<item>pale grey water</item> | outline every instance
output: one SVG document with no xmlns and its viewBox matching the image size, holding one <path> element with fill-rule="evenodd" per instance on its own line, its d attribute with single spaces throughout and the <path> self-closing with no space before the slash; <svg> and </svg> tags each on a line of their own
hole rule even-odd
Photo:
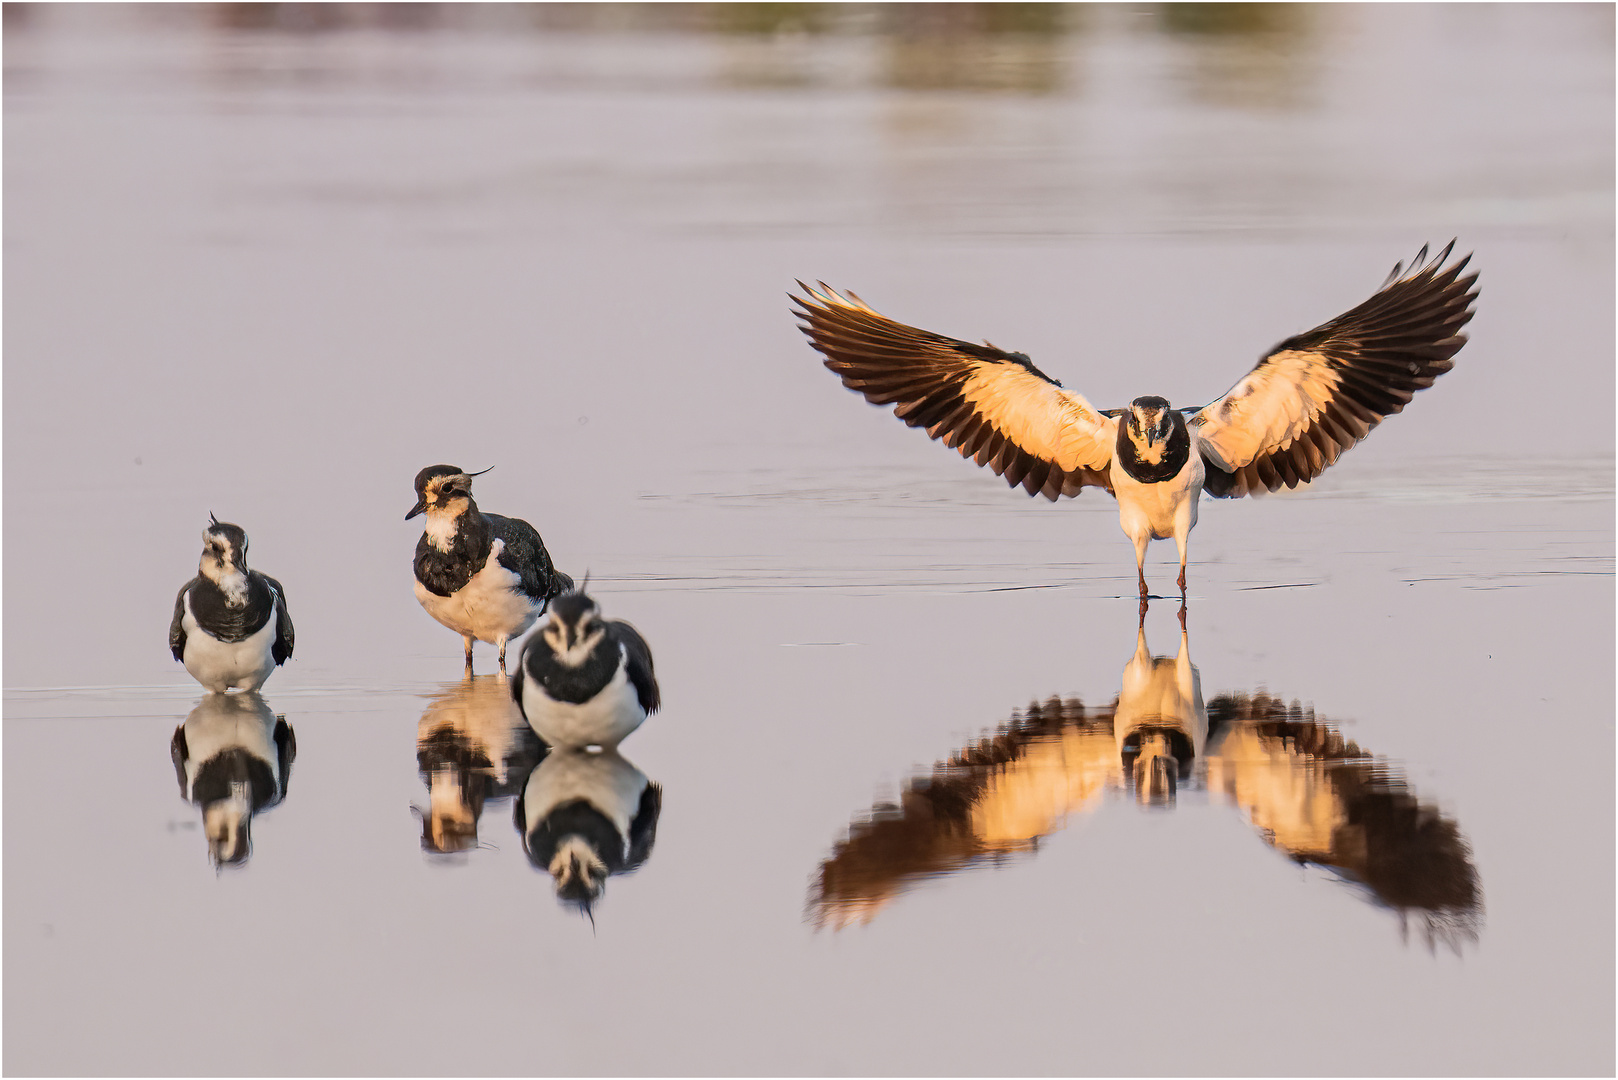
<svg viewBox="0 0 1618 1080">
<path fill-rule="evenodd" d="M 1182 9 L 1070 9 L 1040 32 L 986 33 L 976 9 L 825 16 L 814 32 L 744 33 L 783 9 L 739 7 L 726 33 L 691 12 L 491 9 L 419 16 L 426 25 L 253 26 L 265 10 L 11 7 L 5 43 L 5 1070 L 9 1073 L 1611 1073 L 1613 1069 L 1613 16 L 1609 7 L 1334 6 L 1202 27 Z M 1067 802 L 1036 848 L 901 887 L 861 925 L 818 928 L 810 889 L 850 828 L 921 772 L 1053 695 L 1105 712 L 1136 644 L 1129 547 L 1105 496 L 1036 504 L 840 389 L 794 329 L 784 295 L 797 277 L 850 288 L 902 321 L 1018 349 L 1104 407 L 1150 391 L 1187 403 L 1218 395 L 1270 344 L 1353 306 L 1425 239 L 1475 250 L 1483 296 L 1456 368 L 1301 495 L 1205 506 L 1192 546 L 1189 646 L 1206 697 L 1268 689 L 1350 738 L 1463 852 L 1480 894 L 1465 932 L 1428 936 L 1365 888 L 1290 861 L 1196 771 L 1172 811 L 1144 810 L 1116 787 Z M 622 750 L 664 793 L 656 846 L 642 870 L 610 881 L 591 925 L 555 900 L 512 825 L 511 776 L 483 808 L 474 852 L 423 854 L 417 729 L 458 690 L 459 644 L 410 595 L 410 476 L 437 460 L 481 469 L 480 504 L 536 523 L 557 560 L 651 640 L 667 705 Z M 263 695 L 297 735 L 286 800 L 257 817 L 246 866 L 214 871 L 197 810 L 179 798 L 169 741 L 202 696 L 163 648 L 166 623 L 210 510 L 249 529 L 254 563 L 287 584 L 299 648 Z M 1152 653 L 1176 652 L 1173 605 L 1156 603 L 1145 626 Z M 1158 544 L 1147 573 L 1166 592 L 1173 558 Z M 1304 767 L 1277 772 L 1319 798 Z"/>
</svg>

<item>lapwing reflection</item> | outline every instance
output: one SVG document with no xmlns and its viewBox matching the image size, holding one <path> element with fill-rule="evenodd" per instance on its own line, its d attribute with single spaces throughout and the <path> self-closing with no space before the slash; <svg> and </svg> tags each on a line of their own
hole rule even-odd
<svg viewBox="0 0 1618 1080">
<path fill-rule="evenodd" d="M 437 855 L 456 854 L 477 848 L 479 823 L 486 801 L 514 795 L 544 751 L 513 702 L 504 676 L 481 676 L 449 684 L 430 699 L 418 725 L 417 758 L 421 777 L 430 790 L 427 809 L 416 808 L 421 818 L 423 851 Z"/>
<path fill-rule="evenodd" d="M 255 691 L 236 694 L 207 694 L 175 731 L 170 746 L 182 798 L 200 807 L 210 857 L 216 867 L 243 865 L 250 858 L 252 817 L 284 800 L 295 751 L 294 731 Z"/>
<path fill-rule="evenodd" d="M 1483 901 L 1468 846 L 1455 823 L 1415 795 L 1396 766 L 1361 749 L 1311 710 L 1263 694 L 1221 694 L 1204 705 L 1198 669 L 1190 661 L 1188 635 L 1183 629 L 1177 656 L 1153 657 L 1141 629 L 1117 699 L 1108 707 L 1087 707 L 1077 697 L 1034 703 L 997 731 L 906 783 L 896 804 L 880 804 L 854 821 L 847 836 L 822 864 L 812 887 L 809 917 L 818 925 L 838 928 L 868 922 L 894 898 L 923 880 L 1033 852 L 1041 839 L 1063 828 L 1071 816 L 1098 808 L 1110 794 L 1130 797 L 1144 807 L 1171 808 L 1190 790 L 1239 809 L 1264 841 L 1296 862 L 1329 868 L 1399 915 L 1402 932 L 1412 919 L 1424 930 L 1429 946 L 1442 939 L 1453 947 L 1476 937 Z"/>
<path fill-rule="evenodd" d="M 593 750 L 560 748 L 553 749 L 531 772 L 515 807 L 514 820 L 532 865 L 551 874 L 557 897 L 588 915 L 603 892 L 607 877 L 634 871 L 647 861 L 653 848 L 661 806 L 661 788 L 614 749 Z"/>
</svg>

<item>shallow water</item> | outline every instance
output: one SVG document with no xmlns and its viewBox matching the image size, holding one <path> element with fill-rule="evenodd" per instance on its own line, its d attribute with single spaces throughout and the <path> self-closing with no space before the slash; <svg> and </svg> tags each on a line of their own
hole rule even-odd
<svg viewBox="0 0 1618 1080">
<path fill-rule="evenodd" d="M 301 26 L 302 15 L 6 7 L 5 61 L 5 1065 L 6 1072 L 1607 1073 L 1613 1071 L 1613 82 L 1610 8 L 1336 7 L 1202 25 L 1183 9 L 1086 8 L 1007 30 L 968 9 L 771 28 L 786 8 L 741 5 L 735 25 L 611 8 L 441 12 L 420 26 Z M 1181 652 L 1175 603 L 1153 603 L 1139 657 L 1129 547 L 1105 496 L 1035 503 L 857 400 L 823 371 L 786 314 L 793 280 L 828 280 L 904 321 L 1021 350 L 1102 407 L 1151 391 L 1181 403 L 1217 396 L 1270 344 L 1353 306 L 1422 241 L 1475 250 L 1482 294 L 1457 368 L 1303 493 L 1205 506 L 1192 543 L 1185 667 L 1145 661 Z M 421 613 L 409 587 L 411 476 L 436 460 L 481 469 L 480 504 L 534 522 L 557 560 L 651 641 L 666 705 L 609 763 L 627 791 L 662 790 L 655 834 L 639 870 L 611 877 L 587 921 L 529 854 L 549 767 L 515 727 L 487 647 L 466 684 L 456 639 Z M 224 716 L 167 656 L 162 632 L 210 511 L 248 528 L 254 564 L 287 584 L 298 652 L 253 701 Z M 190 746 L 253 745 L 276 774 L 240 862 L 216 868 L 175 732 Z M 1169 592 L 1173 546 L 1157 544 L 1147 577 Z"/>
</svg>

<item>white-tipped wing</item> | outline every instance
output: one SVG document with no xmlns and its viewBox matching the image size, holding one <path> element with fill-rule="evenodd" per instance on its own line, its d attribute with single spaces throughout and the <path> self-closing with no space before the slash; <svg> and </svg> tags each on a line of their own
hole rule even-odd
<svg viewBox="0 0 1618 1080">
<path fill-rule="evenodd" d="M 1471 318 L 1476 274 L 1460 277 L 1471 255 L 1444 269 L 1454 241 L 1424 266 L 1425 246 L 1404 276 L 1398 264 L 1384 287 L 1363 303 L 1333 321 L 1282 342 L 1225 395 L 1196 413 L 1189 421 L 1200 442 L 1207 468 L 1206 491 L 1217 497 L 1237 497 L 1312 480 L 1389 415 L 1401 411 L 1415 394 L 1453 366 L 1452 357 L 1467 341 L 1459 331 Z"/>
<path fill-rule="evenodd" d="M 1054 500 L 1092 485 L 1111 489 L 1108 473 L 1117 423 L 1093 409 L 1083 397 L 1068 391 L 1038 370 L 1025 355 L 960 341 L 894 322 L 875 312 L 851 293 L 846 297 L 827 288 L 813 289 L 798 283 L 810 299 L 793 298 L 805 334 L 846 386 L 863 394 L 872 404 L 894 405 L 894 415 L 1006 478 L 1009 483 Z"/>
</svg>

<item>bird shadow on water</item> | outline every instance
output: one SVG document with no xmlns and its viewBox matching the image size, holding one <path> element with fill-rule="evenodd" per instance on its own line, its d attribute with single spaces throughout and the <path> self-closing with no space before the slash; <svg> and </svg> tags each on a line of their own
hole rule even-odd
<svg viewBox="0 0 1618 1080">
<path fill-rule="evenodd" d="M 512 820 L 531 866 L 550 875 L 557 899 L 594 922 L 594 906 L 604 893 L 607 878 L 636 871 L 651 855 L 661 808 L 661 787 L 615 750 L 548 748 L 534 733 L 517 708 L 506 676 L 467 677 L 446 685 L 429 699 L 418 726 L 417 751 L 419 774 L 430 790 L 427 808 L 414 807 L 422 823 L 421 845 L 428 858 L 439 864 L 464 864 L 472 851 L 491 847 L 478 836 L 481 818 L 488 802 L 512 798 Z"/>
<path fill-rule="evenodd" d="M 1123 795 L 1142 808 L 1171 811 L 1187 794 L 1236 809 L 1265 843 L 1295 863 L 1323 867 L 1354 887 L 1367 901 L 1395 912 L 1405 941 L 1413 924 L 1431 952 L 1441 943 L 1459 955 L 1482 926 L 1483 897 L 1468 845 L 1457 824 L 1414 792 L 1397 766 L 1360 748 L 1314 710 L 1261 691 L 1219 693 L 1206 703 L 1183 621 L 1178 652 L 1154 657 L 1142 624 L 1113 702 L 1096 708 L 1073 696 L 1032 703 L 988 736 L 965 746 L 904 784 L 896 802 L 884 802 L 859 815 L 813 875 L 805 918 L 818 929 L 865 925 L 912 887 L 975 867 L 996 866 L 1035 854 L 1042 839 L 1065 828 L 1070 818 Z"/>
</svg>

